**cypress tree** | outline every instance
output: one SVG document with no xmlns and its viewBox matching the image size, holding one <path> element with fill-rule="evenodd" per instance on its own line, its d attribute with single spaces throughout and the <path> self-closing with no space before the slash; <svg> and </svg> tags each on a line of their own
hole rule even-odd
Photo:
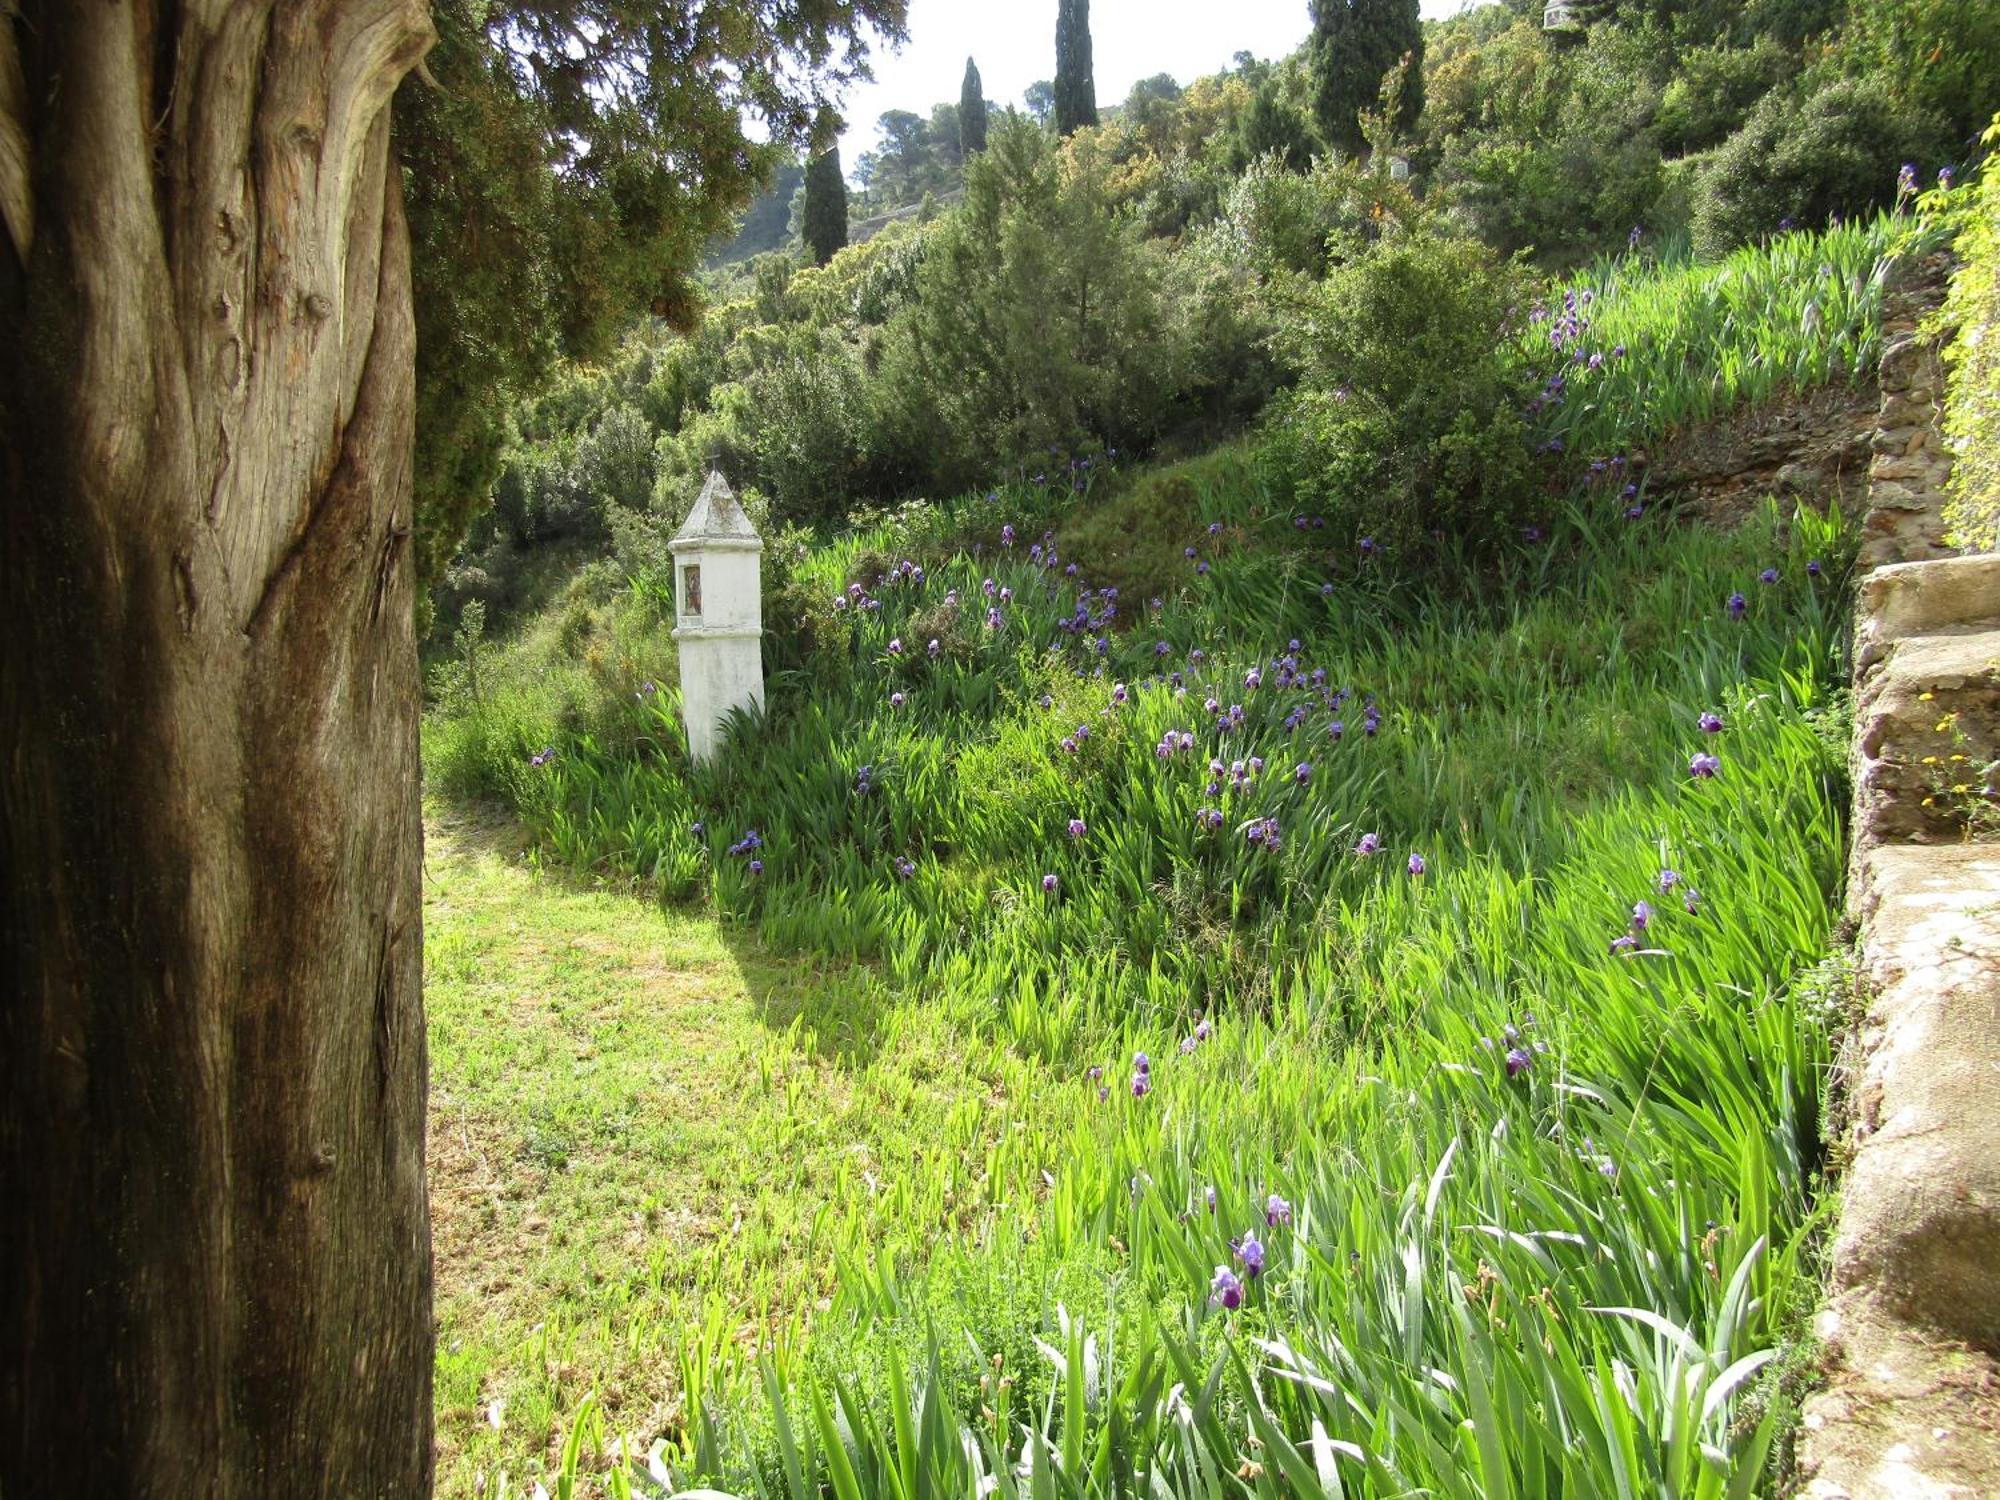
<svg viewBox="0 0 2000 1500">
<path fill-rule="evenodd" d="M 1407 53 L 1413 62 L 1393 123 L 1398 132 L 1410 129 L 1421 110 L 1423 99 L 1421 67 L 1423 47 L 1419 0 L 1312 0 L 1310 11 L 1313 27 L 1308 46 L 1318 123 L 1327 143 L 1352 154 L 1364 147 L 1360 116 L 1377 107 L 1383 78 Z"/>
<path fill-rule="evenodd" d="M 841 167 L 837 133 L 825 151 L 808 162 L 804 183 L 805 198 L 801 218 L 801 235 L 816 265 L 823 265 L 848 242 L 847 190 Z"/>
<path fill-rule="evenodd" d="M 1095 95 L 1089 20 L 1089 0 L 1059 0 L 1056 37 L 1055 119 L 1058 135 L 1067 136 L 1082 126 L 1095 126 L 1098 122 Z"/>
<path fill-rule="evenodd" d="M 967 157 L 985 148 L 987 135 L 987 106 L 983 96 L 982 81 L 973 59 L 968 56 L 959 105 L 959 132 L 962 155 Z"/>
</svg>

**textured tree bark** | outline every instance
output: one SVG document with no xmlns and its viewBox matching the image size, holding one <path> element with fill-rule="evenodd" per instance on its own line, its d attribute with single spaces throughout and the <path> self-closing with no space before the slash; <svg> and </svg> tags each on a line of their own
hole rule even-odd
<svg viewBox="0 0 2000 1500">
<path fill-rule="evenodd" d="M 424 0 L 21 0 L 0 7 L 0 802 L 0 1496 L 414 1496 L 432 1485 L 430 1259 L 425 1183 L 416 665 L 409 538 L 414 364 L 407 235 L 389 139 L 389 96 L 432 38 Z"/>
</svg>

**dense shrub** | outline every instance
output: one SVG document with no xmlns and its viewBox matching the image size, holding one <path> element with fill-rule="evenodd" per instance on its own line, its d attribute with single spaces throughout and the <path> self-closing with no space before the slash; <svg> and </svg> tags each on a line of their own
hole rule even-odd
<svg viewBox="0 0 2000 1500">
<path fill-rule="evenodd" d="M 890 324 L 883 349 L 884 417 L 907 453 L 935 452 L 934 482 L 948 488 L 974 484 L 998 461 L 1024 464 L 1053 447 L 1067 450 L 1095 438 L 1129 446 L 1157 430 L 1161 405 L 1175 390 L 1181 351 L 1162 347 L 1163 313 L 1159 288 L 1159 251 L 1142 243 L 1135 224 L 1113 211 L 1103 184 L 1109 164 L 1088 132 L 1063 148 L 1018 117 L 994 124 L 987 149 L 966 168 L 966 200 L 958 213 L 940 222 L 917 278 L 916 295 Z"/>
<path fill-rule="evenodd" d="M 1743 122 L 1752 106 L 1788 74 L 1791 62 L 1786 50 L 1768 36 L 1749 48 L 1711 47 L 1692 49 L 1683 55 L 1679 72 L 1664 88 L 1654 126 L 1664 151 L 1680 153 L 1703 150 L 1720 144 Z"/>
<path fill-rule="evenodd" d="M 1882 79 L 1836 79 L 1806 93 L 1775 92 L 1766 96 L 1708 164 L 1697 189 L 1692 223 L 1698 249 L 1712 257 L 1784 226 L 1820 227 L 1831 217 L 1861 214 L 1895 197 L 1898 170 L 1905 161 L 1934 160 L 1943 133 L 1936 118 L 1901 105 Z"/>
<path fill-rule="evenodd" d="M 1509 339 L 1512 322 L 1528 304 L 1528 286 L 1521 270 L 1474 240 L 1424 225 L 1340 266 L 1297 298 L 1296 319 L 1282 325 L 1281 345 L 1302 376 L 1299 388 L 1279 398 L 1265 426 L 1267 462 L 1302 510 L 1322 514 L 1339 535 L 1387 542 L 1420 540 L 1434 533 L 1488 535 L 1513 526 L 1528 497 L 1528 439 Z"/>
</svg>

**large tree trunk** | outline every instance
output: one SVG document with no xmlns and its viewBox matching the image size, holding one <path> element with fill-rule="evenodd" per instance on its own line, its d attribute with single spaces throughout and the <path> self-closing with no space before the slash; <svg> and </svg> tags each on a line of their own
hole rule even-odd
<svg viewBox="0 0 2000 1500">
<path fill-rule="evenodd" d="M 424 1176 L 425 1043 L 420 992 L 420 842 L 410 533 L 413 357 L 408 241 L 388 136 L 390 95 L 432 37 L 424 0 L 20 0 L 0 5 L 0 817 L 0 1496 L 414 1496 L 431 1488 L 430 1254 Z"/>
</svg>

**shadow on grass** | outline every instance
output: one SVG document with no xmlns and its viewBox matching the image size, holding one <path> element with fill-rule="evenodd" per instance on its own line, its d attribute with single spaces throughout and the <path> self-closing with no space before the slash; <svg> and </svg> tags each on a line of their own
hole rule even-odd
<svg viewBox="0 0 2000 1500">
<path fill-rule="evenodd" d="M 753 928 L 727 923 L 722 933 L 760 1020 L 774 1030 L 794 1033 L 800 1045 L 826 1060 L 856 1071 L 867 1066 L 878 1055 L 893 997 L 877 973 L 862 963 L 775 951 L 761 942 Z"/>
</svg>

